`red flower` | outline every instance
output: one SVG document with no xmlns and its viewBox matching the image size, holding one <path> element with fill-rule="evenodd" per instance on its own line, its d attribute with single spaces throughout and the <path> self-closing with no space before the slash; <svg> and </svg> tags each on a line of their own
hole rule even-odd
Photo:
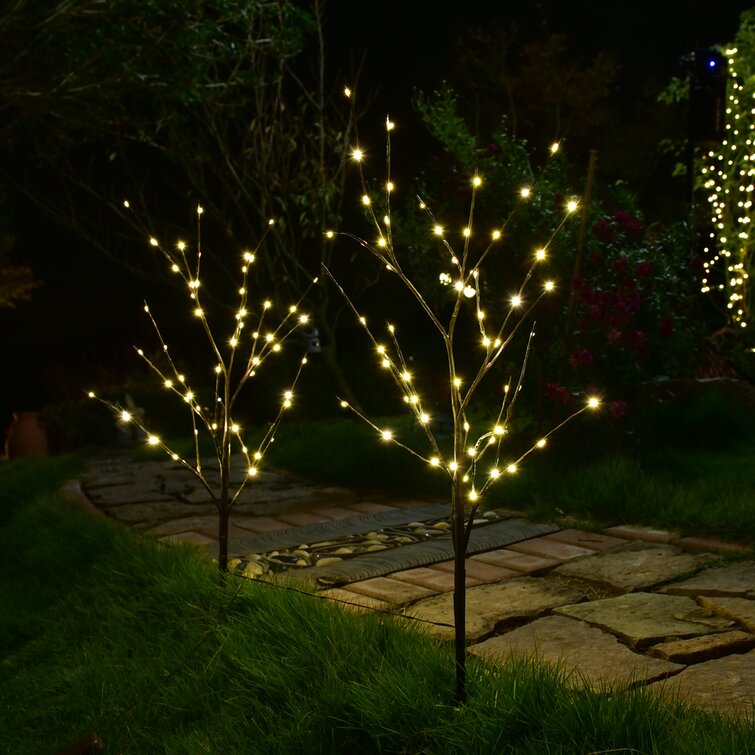
<svg viewBox="0 0 755 755">
<path fill-rule="evenodd" d="M 573 369 L 577 370 L 578 369 L 585 366 L 590 366 L 593 362 L 593 356 L 590 351 L 583 347 L 579 347 L 573 352 L 569 358 L 569 362 Z"/>
<path fill-rule="evenodd" d="M 545 394 L 548 399 L 554 403 L 563 404 L 565 405 L 570 403 L 571 399 L 571 393 L 566 387 L 550 382 L 546 384 Z"/>
<path fill-rule="evenodd" d="M 638 276 L 643 277 L 649 277 L 652 273 L 652 263 L 648 261 L 640 261 L 635 266 L 635 270 Z"/>
<path fill-rule="evenodd" d="M 634 239 L 638 238 L 642 235 L 644 228 L 641 222 L 625 211 L 619 210 L 614 213 L 614 219 L 619 226 L 624 230 L 628 237 Z"/>
<path fill-rule="evenodd" d="M 592 230 L 593 235 L 601 241 L 605 243 L 611 243 L 614 239 L 614 233 L 609 220 L 604 218 L 604 219 L 599 220 L 593 225 Z"/>
<path fill-rule="evenodd" d="M 626 402 L 621 400 L 617 400 L 610 404 L 610 411 L 613 418 L 618 420 L 623 418 L 627 412 L 628 406 Z"/>
<path fill-rule="evenodd" d="M 620 255 L 615 261 L 612 266 L 612 271 L 619 275 L 623 274 L 627 269 L 629 265 L 628 259 Z"/>
</svg>

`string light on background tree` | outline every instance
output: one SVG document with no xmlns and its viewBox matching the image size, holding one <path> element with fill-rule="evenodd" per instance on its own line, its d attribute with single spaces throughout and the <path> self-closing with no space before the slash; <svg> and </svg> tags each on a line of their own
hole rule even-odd
<svg viewBox="0 0 755 755">
<path fill-rule="evenodd" d="M 362 182 L 362 205 L 375 229 L 375 243 L 352 233 L 342 233 L 370 252 L 407 288 L 436 330 L 446 357 L 448 393 L 453 430 L 453 449 L 446 449 L 437 437 L 431 409 L 414 375 L 417 365 L 410 369 L 398 340 L 396 325 L 388 324 L 386 338 L 381 340 L 338 281 L 327 271 L 374 347 L 377 365 L 388 372 L 427 442 L 424 451 L 408 445 L 396 431 L 379 426 L 360 410 L 342 399 L 341 406 L 352 411 L 373 429 L 380 441 L 398 446 L 446 476 L 450 484 L 454 546 L 454 613 L 456 629 L 457 699 L 462 703 L 465 697 L 465 566 L 466 545 L 475 511 L 489 487 L 506 474 L 514 474 L 529 454 L 544 447 L 549 436 L 573 418 L 600 405 L 597 397 L 586 398 L 583 406 L 514 459 L 507 452 L 508 431 L 523 383 L 534 334 L 531 328 L 518 377 L 507 382 L 493 423 L 472 422 L 472 401 L 479 387 L 542 298 L 554 290 L 553 280 L 538 280 L 555 237 L 579 205 L 574 197 L 563 206 L 563 214 L 548 238 L 536 248 L 520 288 L 483 306 L 483 275 L 485 258 L 506 238 L 507 221 L 495 224 L 493 231 L 477 228 L 475 213 L 478 192 L 484 187 L 484 177 L 476 172 L 470 178 L 471 198 L 467 221 L 457 232 L 434 216 L 427 200 L 418 197 L 418 207 L 427 219 L 428 234 L 439 249 L 440 272 L 437 281 L 447 290 L 451 315 L 447 318 L 436 312 L 403 267 L 395 248 L 390 219 L 390 201 L 394 186 L 391 170 L 391 126 L 387 129 L 386 174 L 382 196 L 368 195 L 364 169 L 364 154 L 353 155 Z M 462 314 L 469 309 L 482 347 L 477 358 L 469 358 L 460 344 L 466 339 L 458 334 L 470 322 Z M 521 188 L 515 202 L 527 201 L 535 194 L 535 185 Z M 336 236 L 334 231 L 325 231 L 328 238 Z"/>
<path fill-rule="evenodd" d="M 183 279 L 190 303 L 189 315 L 198 321 L 212 353 L 211 364 L 205 368 L 215 386 L 210 400 L 200 400 L 198 392 L 189 385 L 186 375 L 178 369 L 149 306 L 145 303 L 144 310 L 157 336 L 161 349 L 161 359 L 148 357 L 141 348 L 135 350 L 158 377 L 163 388 L 188 405 L 191 421 L 194 452 L 192 459 L 187 459 L 173 451 L 160 436 L 152 431 L 133 413 L 91 391 L 87 394 L 109 407 L 122 422 L 136 426 L 143 434 L 148 444 L 162 449 L 175 461 L 192 472 L 202 484 L 219 512 L 219 568 L 223 573 L 227 570 L 229 517 L 232 508 L 245 488 L 258 473 L 260 465 L 285 412 L 293 406 L 296 386 L 307 359 L 301 358 L 290 386 L 283 392 L 275 417 L 254 447 L 249 447 L 245 428 L 233 417 L 236 402 L 245 386 L 268 358 L 281 352 L 283 345 L 297 328 L 310 322 L 308 315 L 298 312 L 303 296 L 275 321 L 272 316 L 273 302 L 265 300 L 256 305 L 250 301 L 248 283 L 250 268 L 257 254 L 246 250 L 241 255 L 240 268 L 242 283 L 238 290 L 238 305 L 224 335 L 216 338 L 201 302 L 201 268 L 202 252 L 200 226 L 202 207 L 197 208 L 197 249 L 192 253 L 183 240 L 177 243 L 174 250 L 161 244 L 153 235 L 148 238 L 149 245 L 160 252 L 166 260 L 170 271 Z M 200 430 L 209 438 L 218 464 L 217 478 L 212 484 L 203 468 L 200 451 Z M 242 455 L 248 473 L 240 483 L 232 486 L 230 464 L 233 453 Z M 251 333 L 247 327 L 247 321 L 252 321 Z"/>
<path fill-rule="evenodd" d="M 701 289 L 705 294 L 716 289 L 725 293 L 727 312 L 730 320 L 740 328 L 746 328 L 752 316 L 752 292 L 749 279 L 749 272 L 753 265 L 753 241 L 752 237 L 753 201 L 755 197 L 755 87 L 752 82 L 755 71 L 755 62 L 739 54 L 737 47 L 731 47 L 725 51 L 728 64 L 725 135 L 720 147 L 708 149 L 702 157 L 700 170 L 703 184 L 708 196 L 712 226 L 709 244 L 704 247 L 703 276 Z"/>
</svg>

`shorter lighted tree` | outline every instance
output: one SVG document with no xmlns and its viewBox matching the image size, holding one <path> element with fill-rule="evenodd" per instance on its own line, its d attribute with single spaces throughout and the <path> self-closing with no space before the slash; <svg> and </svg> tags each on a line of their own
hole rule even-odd
<svg viewBox="0 0 755 755">
<path fill-rule="evenodd" d="M 378 198 L 369 192 L 361 165 L 365 154 L 356 148 L 352 156 L 359 165 L 363 192 L 361 201 L 377 234 L 371 242 L 351 233 L 326 232 L 327 237 L 342 235 L 352 239 L 374 255 L 390 274 L 394 274 L 412 295 L 438 333 L 446 361 L 452 423 L 452 449 L 446 453 L 435 429 L 429 403 L 420 393 L 418 382 L 397 339 L 395 325 L 388 323 L 386 342 L 382 342 L 341 286 L 336 283 L 374 346 L 380 366 L 390 374 L 427 441 L 426 454 L 408 445 L 389 428 L 381 428 L 357 408 L 341 400 L 341 407 L 351 410 L 374 429 L 383 441 L 395 444 L 445 475 L 450 485 L 451 515 L 454 555 L 454 586 L 453 605 L 455 632 L 456 697 L 459 704 L 466 701 L 466 619 L 465 558 L 474 515 L 485 494 L 494 483 L 518 470 L 520 464 L 533 452 L 546 446 L 549 437 L 574 417 L 601 404 L 597 397 L 586 397 L 584 405 L 518 455 L 509 456 L 504 444 L 524 379 L 529 351 L 535 333 L 533 324 L 518 375 L 506 382 L 494 422 L 475 427 L 471 418 L 473 397 L 541 299 L 555 289 L 554 281 L 543 279 L 536 288 L 537 272 L 546 261 L 560 229 L 579 206 L 577 200 L 567 200 L 561 220 L 548 239 L 533 250 L 531 262 L 519 287 L 507 296 L 495 291 L 496 304 L 488 309 L 483 306 L 483 263 L 504 240 L 508 219 L 487 233 L 480 250 L 473 242 L 479 232 L 475 224 L 475 202 L 484 178 L 477 174 L 470 177 L 471 198 L 467 221 L 459 234 L 460 250 L 456 250 L 451 241 L 456 234 L 437 221 L 427 203 L 418 197 L 420 210 L 426 215 L 429 228 L 437 240 L 444 264 L 438 280 L 450 290 L 450 315 L 444 318 L 405 271 L 397 254 L 392 231 L 390 202 L 395 186 L 391 176 L 391 133 L 395 124 L 387 118 L 387 176 Z M 469 336 L 479 343 L 479 357 L 462 365 L 464 349 Z M 536 189 L 535 185 L 521 187 L 517 201 L 527 201 Z"/>
<path fill-rule="evenodd" d="M 227 572 L 230 513 L 242 493 L 253 481 L 284 414 L 293 404 L 295 388 L 307 359 L 302 357 L 289 388 L 283 391 L 273 420 L 251 447 L 248 440 L 248 428 L 244 428 L 235 420 L 235 407 L 242 391 L 268 358 L 280 352 L 286 339 L 300 326 L 308 324 L 309 316 L 298 312 L 303 296 L 275 321 L 271 321 L 274 307 L 270 300 L 264 300 L 256 307 L 250 303 L 248 284 L 250 266 L 255 262 L 256 252 L 244 251 L 241 257 L 241 285 L 237 293 L 239 303 L 227 337 L 219 338 L 214 334 L 202 303 L 200 273 L 202 256 L 200 226 L 202 207 L 197 206 L 197 244 L 193 253 L 184 241 L 178 241 L 174 249 L 165 248 L 155 237 L 149 237 L 149 244 L 164 255 L 171 272 L 182 279 L 188 293 L 191 315 L 197 320 L 209 346 L 213 361 L 207 368 L 214 389 L 209 402 L 203 401 L 174 360 L 149 306 L 145 303 L 144 310 L 151 322 L 162 349 L 162 365 L 148 356 L 142 348 L 135 349 L 159 378 L 164 388 L 186 404 L 190 414 L 193 439 L 193 458 L 185 458 L 174 450 L 159 436 L 152 432 L 135 412 L 98 396 L 92 391 L 88 395 L 109 407 L 121 422 L 136 426 L 143 434 L 148 444 L 162 449 L 174 462 L 191 471 L 202 485 L 218 510 L 218 564 L 221 572 Z M 203 466 L 199 439 L 203 432 L 209 438 L 217 465 L 216 470 Z M 231 457 L 234 452 L 241 454 L 245 462 L 244 478 L 239 482 L 232 482 Z"/>
</svg>

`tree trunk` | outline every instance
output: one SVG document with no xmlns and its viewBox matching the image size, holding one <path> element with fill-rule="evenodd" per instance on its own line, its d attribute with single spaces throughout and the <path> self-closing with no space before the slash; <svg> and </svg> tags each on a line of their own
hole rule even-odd
<svg viewBox="0 0 755 755">
<path fill-rule="evenodd" d="M 330 374 L 337 392 L 340 397 L 349 403 L 349 405 L 361 411 L 361 406 L 344 374 L 336 357 L 336 344 L 335 331 L 323 315 L 318 322 L 323 330 L 325 342 L 322 347 L 322 359 L 323 363 Z"/>
<path fill-rule="evenodd" d="M 465 562 L 466 556 L 465 517 L 462 482 L 458 476 L 453 479 L 452 500 L 452 527 L 454 550 L 454 590 L 453 594 L 455 662 L 456 674 L 456 705 L 463 705 L 466 701 L 466 579 Z"/>
</svg>

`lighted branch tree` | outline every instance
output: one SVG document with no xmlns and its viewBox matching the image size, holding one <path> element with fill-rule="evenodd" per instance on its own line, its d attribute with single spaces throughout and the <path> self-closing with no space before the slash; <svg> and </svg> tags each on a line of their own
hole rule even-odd
<svg viewBox="0 0 755 755">
<path fill-rule="evenodd" d="M 149 238 L 150 245 L 161 252 L 173 273 L 182 279 L 189 296 L 191 314 L 197 320 L 209 346 L 213 361 L 207 369 L 214 388 L 210 401 L 204 400 L 191 387 L 186 376 L 176 365 L 148 304 L 143 307 L 153 326 L 163 353 L 160 365 L 140 348 L 135 349 L 158 377 L 165 389 L 187 404 L 193 433 L 193 458 L 184 458 L 173 450 L 133 412 L 90 392 L 88 396 L 99 400 L 113 411 L 121 422 L 134 424 L 144 434 L 148 444 L 162 448 L 174 461 L 192 472 L 204 487 L 218 511 L 218 564 L 221 572 L 227 572 L 229 523 L 231 510 L 242 493 L 257 475 L 265 453 L 272 441 L 284 413 L 292 406 L 296 384 L 307 359 L 302 357 L 291 385 L 282 394 L 275 418 L 250 448 L 247 431 L 235 419 L 235 406 L 245 386 L 258 372 L 267 358 L 280 352 L 285 341 L 297 327 L 309 323 L 308 315 L 299 313 L 299 302 L 290 306 L 285 314 L 274 321 L 272 315 L 273 305 L 268 299 L 254 307 L 247 286 L 250 267 L 255 261 L 255 252 L 243 251 L 241 262 L 241 285 L 237 292 L 239 303 L 226 338 L 216 338 L 202 304 L 200 275 L 202 255 L 200 228 L 202 207 L 197 207 L 197 248 L 193 253 L 184 241 L 178 241 L 174 250 L 165 247 L 154 237 Z M 203 466 L 200 448 L 201 433 L 208 435 L 217 463 L 217 470 Z M 245 462 L 244 476 L 240 483 L 232 480 L 231 457 L 234 452 L 241 454 Z"/>
<path fill-rule="evenodd" d="M 710 205 L 712 226 L 710 247 L 706 247 L 705 273 L 702 288 L 705 293 L 715 289 L 725 292 L 729 319 L 740 328 L 746 328 L 753 315 L 753 292 L 749 279 L 755 260 L 755 250 L 751 225 L 755 190 L 755 146 L 753 142 L 755 133 L 755 8 L 742 13 L 740 26 L 734 44 L 725 50 L 728 65 L 725 136 L 720 146 L 707 148 L 701 158 L 701 177 Z"/>
<path fill-rule="evenodd" d="M 391 178 L 391 132 L 393 125 L 389 118 L 387 125 L 387 178 L 379 198 L 369 193 L 360 164 L 363 191 L 362 203 L 367 210 L 376 234 L 372 242 L 350 233 L 344 233 L 374 255 L 407 288 L 437 331 L 446 359 L 453 433 L 450 454 L 434 427 L 428 401 L 419 393 L 418 383 L 398 342 L 395 325 L 387 324 L 387 341 L 382 343 L 342 287 L 338 286 L 374 346 L 381 366 L 391 375 L 427 441 L 426 453 L 409 446 L 389 428 L 380 428 L 359 410 L 342 400 L 341 406 L 352 410 L 375 430 L 384 441 L 395 444 L 445 475 L 450 485 L 454 552 L 454 611 L 457 702 L 466 700 L 465 559 L 474 513 L 488 489 L 501 478 L 516 472 L 520 463 L 534 451 L 545 446 L 550 435 L 585 410 L 599 407 L 597 397 L 587 398 L 583 406 L 521 453 L 511 456 L 504 444 L 523 381 L 535 326 L 530 330 L 525 355 L 517 375 L 506 382 L 494 422 L 474 427 L 471 410 L 475 395 L 540 300 L 555 288 L 554 282 L 538 274 L 561 227 L 578 206 L 574 200 L 568 202 L 558 226 L 543 245 L 533 251 L 532 261 L 519 288 L 507 296 L 496 290 L 492 307 L 483 307 L 483 264 L 505 238 L 507 220 L 488 234 L 486 243 L 474 244 L 478 230 L 475 224 L 475 201 L 484 179 L 478 174 L 471 178 L 471 200 L 466 225 L 460 232 L 458 252 L 454 247 L 454 233 L 436 221 L 429 206 L 420 199 L 419 206 L 439 244 L 443 266 L 439 281 L 451 290 L 450 314 L 445 318 L 435 310 L 404 269 L 395 248 L 391 222 L 390 198 L 395 187 Z M 479 358 L 462 363 L 466 335 L 479 342 Z M 522 187 L 517 201 L 524 201 L 533 194 L 534 187 Z M 361 164 L 363 153 L 357 148 L 352 157 Z M 332 238 L 337 233 L 329 230 L 326 235 Z"/>
</svg>

